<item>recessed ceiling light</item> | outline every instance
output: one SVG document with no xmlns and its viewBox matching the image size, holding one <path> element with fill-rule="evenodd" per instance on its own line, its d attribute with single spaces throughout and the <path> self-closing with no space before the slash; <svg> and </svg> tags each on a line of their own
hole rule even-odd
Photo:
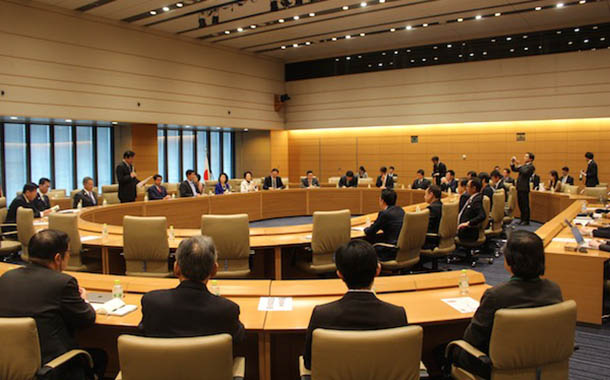
<svg viewBox="0 0 610 380">
<path fill-rule="evenodd" d="M 384 57 L 387 53 L 386 52 L 382 52 L 382 54 Z"/>
<path fill-rule="evenodd" d="M 528 35 L 523 35 L 522 37 L 523 39 L 527 39 L 528 37 Z"/>
<path fill-rule="evenodd" d="M 530 49 L 528 47 L 524 47 L 524 50 L 527 51 Z"/>
<path fill-rule="evenodd" d="M 367 3 L 365 2 L 361 2 L 360 5 L 362 7 L 366 7 L 367 5 Z"/>
<path fill-rule="evenodd" d="M 119 123 L 115 121 L 112 122 L 113 125 L 117 125 Z"/>
<path fill-rule="evenodd" d="M 216 127 L 216 130 L 221 130 L 221 127 Z"/>
<path fill-rule="evenodd" d="M 347 35 L 346 34 L 345 39 L 351 39 L 351 35 Z"/>
<path fill-rule="evenodd" d="M 394 51 L 395 56 L 396 55 L 400 53 L 398 51 Z"/>
<path fill-rule="evenodd" d="M 426 58 L 422 58 L 422 62 L 425 62 L 426 60 Z"/>
<path fill-rule="evenodd" d="M 537 11 L 539 11 L 543 8 L 539 6 L 538 6 L 534 8 L 536 12 Z"/>
<path fill-rule="evenodd" d="M 538 49 L 542 49 L 543 48 L 541 44 L 540 46 L 539 44 Z"/>
<path fill-rule="evenodd" d="M 69 123 L 72 122 L 72 119 L 65 119 L 65 122 Z"/>
<path fill-rule="evenodd" d="M 572 45 L 573 43 L 574 42 L 570 41 L 569 40 L 568 45 Z"/>
<path fill-rule="evenodd" d="M 286 21 L 283 19 L 279 19 L 278 21 L 279 23 L 283 23 Z"/>
<path fill-rule="evenodd" d="M 605 41 L 606 38 L 605 37 L 601 37 L 600 40 L 601 41 Z"/>
<path fill-rule="evenodd" d="M 502 13 L 498 12 L 493 15 L 496 17 L 502 16 L 501 15 L 501 14 Z"/>
<path fill-rule="evenodd" d="M 579 3 L 580 4 L 585 4 L 586 2 L 586 0 L 580 0 Z"/>
<path fill-rule="evenodd" d="M 512 37 L 507 37 L 506 40 L 508 41 L 512 40 Z"/>
<path fill-rule="evenodd" d="M 424 27 L 428 27 L 428 25 L 429 24 L 425 23 L 421 25 Z"/>
<path fill-rule="evenodd" d="M 482 19 L 482 16 L 481 15 L 477 15 L 476 14 L 475 19 L 478 20 Z"/>
<path fill-rule="evenodd" d="M 166 12 L 170 10 L 170 8 L 166 6 L 161 9 L 164 9 L 162 10 Z"/>
<path fill-rule="evenodd" d="M 344 10 L 348 10 L 349 8 L 349 6 L 343 6 L 342 9 Z"/>
<path fill-rule="evenodd" d="M 579 28 L 575 28 L 574 31 L 574 32 L 578 32 L 581 30 Z"/>
<path fill-rule="evenodd" d="M 373 66 L 370 64 L 367 66 L 370 68 Z"/>
<path fill-rule="evenodd" d="M 309 17 L 314 17 L 316 14 L 312 12 L 310 14 L 309 12 Z"/>
<path fill-rule="evenodd" d="M 496 39 L 491 39 L 491 42 L 494 43 L 496 42 Z"/>
<path fill-rule="evenodd" d="M 258 26 L 254 25 L 251 25 L 250 28 L 252 29 L 254 29 Z"/>
<path fill-rule="evenodd" d="M 13 116 L 9 118 L 12 120 L 17 120 L 18 118 L 19 117 L 15 117 Z"/>
<path fill-rule="evenodd" d="M 243 28 L 240 27 L 238 28 L 237 29 L 238 32 L 243 32 Z"/>
<path fill-rule="evenodd" d="M 383 66 L 383 63 L 378 63 L 378 66 L 381 67 Z"/>
<path fill-rule="evenodd" d="M 300 17 L 298 15 L 294 15 L 296 16 L 293 16 L 294 21 L 295 20 L 299 20 Z"/>
<path fill-rule="evenodd" d="M 286 49 L 286 46 L 281 46 L 281 49 Z"/>
<path fill-rule="evenodd" d="M 434 60 L 437 61 L 438 59 L 438 57 L 434 57 Z"/>
<path fill-rule="evenodd" d="M 594 27 L 591 29 L 596 30 L 598 29 L 598 26 L 592 26 Z"/>
<path fill-rule="evenodd" d="M 514 52 L 515 50 L 516 49 L 512 48 L 511 47 L 510 52 Z"/>
<path fill-rule="evenodd" d="M 332 41 L 337 41 L 337 37 L 332 37 Z"/>
<path fill-rule="evenodd" d="M 409 26 L 406 26 L 406 30 L 412 30 L 412 26 L 411 25 L 407 25 Z"/>
<path fill-rule="evenodd" d="M 391 28 L 390 31 L 391 32 L 395 32 L 396 29 L 395 28 Z"/>
<path fill-rule="evenodd" d="M 339 58 L 336 58 L 335 61 L 338 62 L 339 60 Z"/>
<path fill-rule="evenodd" d="M 365 36 L 365 33 L 360 33 L 360 36 L 363 37 Z"/>
<path fill-rule="evenodd" d="M 459 18 L 458 17 L 457 22 L 463 22 L 463 18 Z"/>
<path fill-rule="evenodd" d="M 452 46 L 452 44 L 447 44 L 447 48 L 451 48 Z"/>
<path fill-rule="evenodd" d="M 346 56 L 346 60 L 351 60 L 351 57 L 348 56 L 347 58 Z"/>
<path fill-rule="evenodd" d="M 292 45 L 294 48 L 297 48 L 299 45 L 296 43 Z"/>
<path fill-rule="evenodd" d="M 157 13 L 157 12 L 153 10 L 153 11 L 148 12 L 152 15 L 156 15 Z"/>
<path fill-rule="evenodd" d="M 436 49 L 434 50 L 438 49 L 438 46 L 433 46 L 433 49 Z"/>
<path fill-rule="evenodd" d="M 191 128 L 191 126 L 190 125 L 186 125 L 185 128 Z"/>
<path fill-rule="evenodd" d="M 461 58 L 464 56 L 461 54 L 459 54 L 458 57 Z"/>
<path fill-rule="evenodd" d="M 179 2 L 180 3 L 176 3 L 176 6 L 180 8 L 184 6 L 184 4 Z"/>
<path fill-rule="evenodd" d="M 230 31 L 228 30 L 227 29 L 224 33 L 228 35 L 229 33 L 230 35 Z"/>
<path fill-rule="evenodd" d="M 562 32 L 563 31 L 559 30 L 555 33 L 557 34 L 561 34 Z"/>
<path fill-rule="evenodd" d="M 557 9 L 558 8 L 560 8 L 564 7 L 564 4 L 563 3 L 560 3 L 556 4 Z"/>
<path fill-rule="evenodd" d="M 487 55 L 487 52 L 485 51 L 481 54 L 486 55 Z"/>
<path fill-rule="evenodd" d="M 410 62 L 413 63 L 416 61 L 413 59 L 411 59 Z"/>
<path fill-rule="evenodd" d="M 246 128 L 242 131 L 247 132 L 250 130 L 247 128 Z"/>
<path fill-rule="evenodd" d="M 585 38 L 584 43 L 588 43 L 589 41 L 590 40 L 586 39 Z"/>
<path fill-rule="evenodd" d="M 384 3 L 387 1 L 385 0 L 379 0 L 379 3 Z"/>
<path fill-rule="evenodd" d="M 311 42 L 308 41 L 304 44 L 308 46 L 311 45 Z"/>
<path fill-rule="evenodd" d="M 472 57 L 473 55 L 474 57 L 474 53 L 473 53 L 468 54 Z"/>
</svg>

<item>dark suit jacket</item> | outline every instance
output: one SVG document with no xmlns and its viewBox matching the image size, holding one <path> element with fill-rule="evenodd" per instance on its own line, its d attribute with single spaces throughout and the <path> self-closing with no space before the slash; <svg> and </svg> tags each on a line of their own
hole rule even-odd
<svg viewBox="0 0 610 380">
<path fill-rule="evenodd" d="M 439 176 L 433 176 L 433 179 L 437 185 L 441 186 L 441 178 L 445 177 L 447 170 L 447 168 L 445 164 L 439 161 L 439 163 L 434 165 L 433 166 L 433 174 L 438 172 Z"/>
<path fill-rule="evenodd" d="M 610 228 L 606 227 L 607 228 L 602 227 L 594 230 L 592 232 L 593 237 L 608 239 L 610 239 Z"/>
<path fill-rule="evenodd" d="M 468 201 L 460 211 L 458 224 L 468 222 L 469 226 L 458 231 L 459 239 L 468 240 L 476 240 L 478 236 L 480 224 L 486 220 L 487 216 L 483 207 L 482 200 L 484 196 L 478 192 L 468 204 Z"/>
<path fill-rule="evenodd" d="M 442 215 L 442 202 L 439 200 L 433 202 L 428 206 L 429 212 L 429 223 L 427 233 L 438 233 L 439 228 Z"/>
<path fill-rule="evenodd" d="M 376 220 L 370 227 L 365 228 L 364 232 L 368 238 L 373 239 L 376 237 L 377 232 L 381 230 L 383 233 L 380 242 L 395 245 L 401 230 L 404 216 L 404 211 L 401 207 L 395 206 L 390 206 L 387 208 L 379 212 Z"/>
<path fill-rule="evenodd" d="M 510 308 L 512 309 L 545 306 L 562 302 L 562 295 L 559 286 L 553 282 L 547 279 L 523 280 L 513 277 L 510 281 L 496 286 L 485 291 L 479 307 L 464 334 L 464 339 L 471 344 L 483 352 L 488 354 L 495 313 L 498 309 Z"/>
<path fill-rule="evenodd" d="M 167 195 L 167 191 L 165 187 L 160 185 L 158 189 L 156 185 L 153 185 L 147 189 L 148 197 L 149 200 L 160 200 L 164 199 Z"/>
<path fill-rule="evenodd" d="M 177 287 L 172 289 L 151 291 L 143 296 L 141 300 L 142 308 L 142 319 L 138 327 L 146 336 L 167 338 L 176 337 L 185 337 L 204 336 L 225 333 L 231 334 L 234 343 L 242 342 L 245 338 L 244 326 L 239 319 L 240 310 L 238 305 L 228 299 L 211 294 L 203 283 L 187 280 L 180 283 Z"/>
<path fill-rule="evenodd" d="M 116 168 L 116 172 L 117 182 L 119 186 L 118 195 L 120 202 L 131 202 L 135 201 L 137 195 L 137 191 L 136 187 L 139 180 L 136 178 L 132 178 L 130 174 L 133 170 L 133 166 L 126 163 L 123 160 Z"/>
<path fill-rule="evenodd" d="M 459 204 L 459 210 L 463 210 L 462 209 L 470 197 L 470 195 L 468 192 L 464 192 L 464 193 L 460 195 Z"/>
<path fill-rule="evenodd" d="M 389 189 L 393 189 L 394 185 L 394 180 L 392 176 L 391 175 L 387 175 L 386 178 L 386 188 Z M 382 176 L 378 176 L 376 182 L 376 187 L 381 187 L 383 186 L 382 181 Z"/>
<path fill-rule="evenodd" d="M 271 189 L 273 188 L 272 183 L 272 178 L 271 176 L 267 176 L 264 180 L 263 189 L 266 190 Z M 276 176 L 276 188 L 281 189 L 285 187 L 280 176 Z"/>
<path fill-rule="evenodd" d="M 37 218 L 41 216 L 41 212 L 36 207 L 35 202 L 28 202 L 25 197 L 25 195 L 20 195 L 13 200 L 10 205 L 8 209 L 6 218 L 4 223 L 11 224 L 15 224 L 16 222 L 17 209 L 20 207 L 28 208 L 33 210 L 34 217 Z M 16 231 L 16 227 L 10 227 L 3 227 L 3 232 Z"/>
<path fill-rule="evenodd" d="M 412 189 L 427 189 L 431 185 L 430 181 L 425 178 L 424 178 L 420 180 L 419 179 L 415 179 L 412 185 Z"/>
<path fill-rule="evenodd" d="M 77 204 L 82 201 L 82 207 L 88 207 L 95 206 L 99 204 L 96 194 L 92 192 L 92 194 L 95 199 L 95 203 L 93 203 L 92 199 L 86 194 L 84 190 L 81 191 L 75 194 L 73 201 L 73 208 L 75 208 L 79 205 Z"/>
<path fill-rule="evenodd" d="M 574 178 L 572 176 L 568 175 L 565 183 L 569 185 L 574 185 Z M 560 178 L 560 182 L 564 183 L 563 182 L 563 180 L 564 176 L 563 176 L 561 177 Z"/>
<path fill-rule="evenodd" d="M 93 326 L 96 318 L 94 309 L 80 297 L 78 284 L 76 279 L 66 274 L 58 272 L 36 264 L 28 264 L 27 266 L 8 271 L 0 279 L 0 317 L 32 317 L 36 321 L 41 349 L 41 360 L 45 363 L 66 352 L 77 347 L 74 334 L 76 329 Z"/>
<path fill-rule="evenodd" d="M 304 360 L 306 368 L 311 368 L 311 358 L 312 336 L 314 330 L 320 328 L 338 330 L 376 330 L 400 327 L 407 325 L 407 317 L 404 308 L 387 303 L 380 300 L 372 292 L 348 292 L 339 300 L 326 304 L 316 306 L 313 311 L 306 334 L 306 343 L 305 347 Z"/>
<path fill-rule="evenodd" d="M 179 186 L 179 191 L 180 197 L 192 197 L 196 195 L 197 194 L 201 194 L 196 184 L 194 182 L 193 184 L 195 188 L 196 194 L 195 193 L 194 195 L 190 184 L 187 179 L 186 181 L 181 182 Z"/>
<path fill-rule="evenodd" d="M 533 188 L 536 190 L 538 190 L 540 185 L 540 176 L 536 175 L 538 174 L 533 174 L 530 178 L 531 183 L 533 184 Z"/>
<path fill-rule="evenodd" d="M 530 188 L 529 186 L 530 178 L 533 174 L 536 168 L 531 164 L 525 164 L 518 167 L 511 163 L 511 170 L 518 173 L 517 184 L 517 191 L 522 192 L 529 192 Z"/>
<path fill-rule="evenodd" d="M 490 199 L 490 212 L 491 212 L 493 204 L 493 196 L 495 191 L 494 190 L 491 186 L 487 185 L 482 191 L 482 194 L 486 196 Z"/>
<path fill-rule="evenodd" d="M 35 206 L 39 211 L 43 211 L 51 208 L 49 197 L 45 194 L 46 195 L 42 195 L 39 193 L 37 193 L 37 197 L 35 198 L 33 202 Z"/>
<path fill-rule="evenodd" d="M 306 188 L 309 187 L 309 183 L 307 178 L 303 178 L 301 181 L 301 186 L 302 188 Z M 317 178 L 312 178 L 312 186 L 316 187 L 320 187 L 319 182 Z"/>
<path fill-rule="evenodd" d="M 448 189 L 451 189 L 452 193 L 456 193 L 457 192 L 458 182 L 455 178 L 451 181 L 446 183 L 442 183 L 440 186 L 442 191 L 448 191 Z"/>
<path fill-rule="evenodd" d="M 598 168 L 597 164 L 594 160 L 590 160 L 592 161 L 588 164 L 586 171 L 586 177 L 585 186 L 588 187 L 594 187 L 598 185 L 599 184 L 598 175 Z"/>
<path fill-rule="evenodd" d="M 352 177 L 352 179 L 353 180 L 349 181 L 346 176 L 342 176 L 340 179 L 338 186 L 341 187 L 358 187 L 358 177 L 356 176 Z"/>
</svg>

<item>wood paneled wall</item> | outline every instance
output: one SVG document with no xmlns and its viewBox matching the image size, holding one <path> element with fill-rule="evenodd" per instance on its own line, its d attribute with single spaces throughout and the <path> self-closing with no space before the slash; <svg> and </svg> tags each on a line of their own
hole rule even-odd
<svg viewBox="0 0 610 380">
<path fill-rule="evenodd" d="M 289 154 L 288 131 L 270 131 L 270 137 L 271 151 L 270 162 L 271 166 L 268 170 L 268 173 L 273 168 L 277 168 L 280 172 L 280 176 L 285 177 L 289 176 L 290 172 L 289 159 Z"/>
<path fill-rule="evenodd" d="M 134 166 L 140 180 L 158 173 L 158 155 L 157 126 L 153 124 L 135 124 L 131 126 L 132 140 L 131 138 L 132 144 L 131 148 L 136 154 L 134 161 Z M 151 179 L 148 183 L 152 183 Z"/>
<path fill-rule="evenodd" d="M 236 169 L 235 178 L 241 178 L 244 172 L 248 170 L 252 172 L 254 177 L 259 178 L 268 175 L 271 167 L 271 144 L 269 131 L 255 131 L 251 130 L 247 132 L 236 132 Z"/>
</svg>

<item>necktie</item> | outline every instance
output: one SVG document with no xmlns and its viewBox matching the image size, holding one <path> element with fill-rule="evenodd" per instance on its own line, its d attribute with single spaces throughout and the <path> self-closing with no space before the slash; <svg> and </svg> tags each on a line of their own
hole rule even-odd
<svg viewBox="0 0 610 380">
<path fill-rule="evenodd" d="M 276 189 L 277 185 L 276 187 L 276 178 L 272 178 L 272 188 L 275 189 Z"/>
</svg>

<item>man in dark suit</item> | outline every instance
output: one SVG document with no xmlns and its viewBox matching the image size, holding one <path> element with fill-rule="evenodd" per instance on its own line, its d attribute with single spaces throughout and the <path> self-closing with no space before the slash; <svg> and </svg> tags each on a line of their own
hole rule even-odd
<svg viewBox="0 0 610 380">
<path fill-rule="evenodd" d="M 369 243 L 361 240 L 353 240 L 339 247 L 335 255 L 337 274 L 348 287 L 347 293 L 339 300 L 327 304 L 315 306 L 306 333 L 304 360 L 305 367 L 310 369 L 312 357 L 311 352 L 313 332 L 318 328 L 338 330 L 377 330 L 407 326 L 407 318 L 404 308 L 387 303 L 378 299 L 372 289 L 375 276 L 379 275 L 381 269 L 374 250 Z"/>
<path fill-rule="evenodd" d="M 377 218 L 372 225 L 364 229 L 365 237 L 372 243 L 382 243 L 385 245 L 376 245 L 375 249 L 378 255 L 380 261 L 386 261 L 395 259 L 397 252 L 396 244 L 401 230 L 404 216 L 404 210 L 400 207 L 396 205 L 397 193 L 390 189 L 385 189 L 381 191 L 379 202 L 381 210 L 378 214 Z M 377 231 L 384 231 L 380 238 L 377 235 Z M 390 245 L 391 247 L 383 246 Z"/>
<path fill-rule="evenodd" d="M 48 195 L 48 191 L 50 187 L 50 180 L 44 177 L 39 179 L 37 196 L 34 201 L 35 206 L 39 211 L 43 211 L 51 208 L 50 201 Z"/>
<path fill-rule="evenodd" d="M 534 157 L 533 153 L 529 152 L 524 155 L 525 162 L 522 166 L 516 158 L 517 157 L 512 157 L 511 162 L 511 170 L 518 173 L 517 184 L 517 191 L 518 203 L 521 214 L 519 225 L 529 225 L 530 221 L 530 208 L 529 203 L 530 183 L 530 179 L 536 170 L 533 164 Z"/>
<path fill-rule="evenodd" d="M 477 172 L 472 170 L 467 172 L 467 177 L 469 180 L 475 178 L 477 178 Z"/>
<path fill-rule="evenodd" d="M 429 217 L 429 223 L 427 233 L 436 234 L 438 233 L 442 216 L 442 205 L 441 199 L 442 193 L 440 188 L 436 185 L 431 185 L 426 191 L 424 197 L 425 202 L 428 203 Z M 439 241 L 438 237 L 432 236 L 426 236 L 426 240 L 423 248 L 428 249 L 432 249 L 438 245 Z"/>
<path fill-rule="evenodd" d="M 595 187 L 599 184 L 598 173 L 598 168 L 597 163 L 593 160 L 594 156 L 593 152 L 588 152 L 584 155 L 587 161 L 587 166 L 586 171 L 581 171 L 580 177 L 582 181 L 583 175 L 585 178 L 585 187 Z"/>
<path fill-rule="evenodd" d="M 90 177 L 85 177 L 83 180 L 83 190 L 75 194 L 73 201 L 73 208 L 77 208 L 80 202 L 82 207 L 88 207 L 97 206 L 98 202 L 97 197 L 93 190 L 93 179 Z"/>
<path fill-rule="evenodd" d="M 280 176 L 279 175 L 279 171 L 277 168 L 273 168 L 270 175 L 271 176 L 265 177 L 263 187 L 264 190 L 270 190 L 284 189 L 285 187 Z"/>
<path fill-rule="evenodd" d="M 440 184 L 441 191 L 447 191 L 451 190 L 452 194 L 457 192 L 458 182 L 455 178 L 455 172 L 452 170 L 448 170 L 445 176 L 441 180 L 441 186 Z"/>
<path fill-rule="evenodd" d="M 458 215 L 458 236 L 461 241 L 476 241 L 478 238 L 480 225 L 488 218 L 483 207 L 483 196 L 481 192 L 482 183 L 477 177 L 473 179 L 469 180 L 467 188 L 470 196 Z"/>
<path fill-rule="evenodd" d="M 36 206 L 34 202 L 37 195 L 37 185 L 33 183 L 24 185 L 21 195 L 12 200 L 7 211 L 7 215 L 5 221 L 6 224 L 15 224 L 16 222 L 18 208 L 21 207 L 32 209 L 34 217 L 37 218 L 48 215 L 51 210 L 40 211 Z M 2 230 L 5 232 L 17 231 L 16 227 L 12 226 L 5 226 Z"/>
<path fill-rule="evenodd" d="M 377 178 L 376 183 L 376 187 L 383 189 L 393 189 L 394 185 L 393 176 L 389 174 L 388 175 L 387 167 L 383 166 L 380 169 L 380 174 Z"/>
<path fill-rule="evenodd" d="M 562 176 L 560 179 L 561 184 L 574 185 L 574 179 L 573 177 L 569 175 L 569 168 L 566 166 L 565 165 L 562 169 Z"/>
<path fill-rule="evenodd" d="M 439 186 L 441 185 L 441 179 L 445 177 L 447 170 L 447 168 L 445 164 L 439 161 L 439 157 L 438 156 L 434 156 L 433 158 L 432 156 L 433 168 L 432 175 L 433 179 L 433 183 L 434 183 Z"/>
<path fill-rule="evenodd" d="M 417 172 L 417 177 L 414 181 L 412 185 L 412 189 L 421 189 L 425 190 L 426 189 L 431 185 L 430 181 L 425 178 L 424 177 L 425 173 L 423 169 L 419 169 Z"/>
<path fill-rule="evenodd" d="M 461 178 L 459 182 L 458 190 L 458 194 L 460 194 L 459 203 L 459 209 L 461 210 L 464 206 L 470 197 L 470 195 L 468 192 L 468 185 L 469 179 L 465 178 Z"/>
<path fill-rule="evenodd" d="M 70 257 L 68 236 L 63 232 L 51 230 L 43 230 L 34 235 L 29 242 L 28 250 L 30 263 L 23 267 L 8 271 L 0 278 L 0 317 L 32 317 L 36 322 L 40 344 L 42 364 L 46 363 L 70 350 L 78 348 L 75 336 L 75 330 L 94 326 L 96 317 L 95 311 L 86 301 L 86 290 L 79 287 L 76 279 L 62 272 L 68 264 Z M 85 371 L 81 358 L 77 357 L 64 367 L 60 367 L 57 379 L 85 379 Z M 104 352 L 100 350 L 90 350 L 95 362 L 95 373 L 103 377 L 106 359 Z"/>
<path fill-rule="evenodd" d="M 545 306 L 563 302 L 561 291 L 557 284 L 547 279 L 539 278 L 545 273 L 545 259 L 543 241 L 534 233 L 523 230 L 517 230 L 511 234 L 504 250 L 505 260 L 505 267 L 512 277 L 509 281 L 486 290 L 482 297 L 480 305 L 465 332 L 463 339 L 487 355 L 489 354 L 489 348 L 495 313 L 501 309 L 528 308 Z M 469 354 L 460 348 L 454 346 L 449 353 L 448 358 L 457 365 L 482 378 L 489 379 L 491 370 L 490 365 Z"/>
<path fill-rule="evenodd" d="M 493 200 L 494 190 L 490 185 L 490 180 L 491 178 L 489 174 L 485 172 L 479 172 L 478 177 L 481 181 L 482 186 L 481 193 L 485 196 L 487 196 L 490 200 L 490 211 L 491 211 L 493 204 Z"/>
<path fill-rule="evenodd" d="M 200 191 L 196 183 L 197 174 L 194 170 L 190 169 L 185 172 L 186 179 L 179 185 L 179 191 L 180 197 L 184 198 L 189 197 L 194 197 L 200 194 Z"/>
<path fill-rule="evenodd" d="M 490 187 L 495 191 L 493 192 L 503 190 L 504 192 L 505 198 L 505 202 L 507 201 L 508 197 L 508 189 L 504 187 L 504 184 L 502 180 L 502 176 L 498 170 L 493 170 L 490 174 L 491 181 L 490 183 Z"/>
<path fill-rule="evenodd" d="M 123 155 L 123 160 L 116 168 L 116 176 L 118 184 L 118 196 L 121 203 L 129 202 L 133 202 L 136 200 L 137 192 L 137 185 L 139 181 L 133 165 L 133 160 L 136 154 L 132 151 L 126 151 Z"/>
<path fill-rule="evenodd" d="M 174 273 L 181 283 L 174 289 L 152 291 L 142 296 L 142 319 L 138 327 L 146 336 L 167 338 L 204 336 L 224 333 L 231 334 L 234 343 L 241 343 L 245 337 L 244 327 L 239 319 L 240 310 L 238 305 L 227 299 L 211 293 L 207 287 L 207 283 L 216 273 L 218 268 L 216 251 L 212 239 L 207 236 L 195 236 L 181 242 L 176 252 L 176 260 L 174 264 Z"/>
<path fill-rule="evenodd" d="M 510 184 L 514 185 L 515 184 L 515 180 L 511 177 L 511 169 L 509 168 L 504 168 L 502 172 L 503 176 L 502 180 L 503 184 Z"/>
<path fill-rule="evenodd" d="M 395 168 L 394 166 L 390 166 L 389 165 L 387 174 L 392 178 L 394 182 L 396 182 L 398 178 L 398 176 L 395 172 Z"/>
<path fill-rule="evenodd" d="M 156 173 L 153 177 L 154 184 L 147 189 L 148 199 L 151 200 L 159 200 L 168 199 L 171 197 L 167 193 L 167 191 L 165 187 L 161 185 L 162 180 L 162 176 Z"/>
<path fill-rule="evenodd" d="M 346 175 L 341 177 L 339 181 L 338 186 L 340 188 L 349 187 L 353 187 L 357 188 L 358 186 L 358 177 L 354 176 L 354 173 L 350 170 L 346 172 Z"/>
<path fill-rule="evenodd" d="M 306 174 L 306 178 L 303 178 L 301 182 L 301 187 L 304 188 L 311 188 L 320 187 L 319 182 L 314 176 L 312 171 L 308 170 Z"/>
</svg>

